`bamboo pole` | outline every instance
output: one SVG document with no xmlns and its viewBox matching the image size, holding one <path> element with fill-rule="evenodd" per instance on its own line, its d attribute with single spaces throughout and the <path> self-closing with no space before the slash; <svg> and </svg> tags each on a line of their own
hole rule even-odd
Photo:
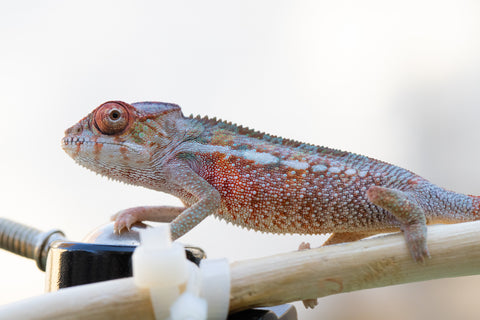
<svg viewBox="0 0 480 320">
<path fill-rule="evenodd" d="M 436 225 L 428 228 L 428 246 L 432 257 L 423 266 L 414 263 L 408 252 L 402 234 L 395 234 L 349 243 L 323 247 L 310 250 L 285 253 L 267 257 L 231 263 L 231 282 L 230 311 L 238 311 L 257 306 L 269 306 L 283 303 L 364 289 L 432 279 L 480 274 L 480 221 L 451 225 Z M 117 317 L 124 319 L 153 319 L 153 313 L 148 290 L 135 287 L 132 277 L 69 288 L 27 299 L 0 307 L 0 319 L 98 319 Z"/>
</svg>

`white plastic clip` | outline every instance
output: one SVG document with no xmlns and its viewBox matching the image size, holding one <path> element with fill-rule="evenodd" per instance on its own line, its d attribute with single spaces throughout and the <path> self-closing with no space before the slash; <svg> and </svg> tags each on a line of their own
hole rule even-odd
<svg viewBox="0 0 480 320">
<path fill-rule="evenodd" d="M 200 296 L 208 301 L 208 319 L 217 320 L 223 320 L 227 318 L 229 309 L 230 295 L 230 268 L 227 259 L 218 259 L 214 260 L 202 260 L 200 265 L 201 281 L 201 285 Z"/>
<path fill-rule="evenodd" d="M 192 320 L 202 320 L 207 319 L 207 301 L 199 296 L 200 292 L 200 269 L 193 263 L 187 260 L 189 269 L 189 276 L 185 291 L 173 304 L 170 309 L 171 319 L 174 320 L 181 320 L 185 319 Z"/>
<path fill-rule="evenodd" d="M 137 247 L 132 257 L 133 264 L 132 265 L 135 283 L 138 287 L 149 288 L 153 307 L 156 319 L 165 319 L 169 317 L 170 307 L 180 295 L 180 285 L 185 284 L 188 279 L 188 267 L 184 249 L 182 245 L 175 243 L 171 244 L 169 227 L 162 227 L 146 229 L 140 233 L 141 241 L 141 245 Z"/>
<path fill-rule="evenodd" d="M 215 260 L 203 260 L 199 269 L 195 264 L 187 260 L 184 247 L 176 243 L 171 244 L 169 226 L 163 226 L 155 228 L 147 229 L 140 233 L 141 245 L 137 247 L 132 257 L 134 280 L 137 286 L 149 289 L 156 320 L 165 319 L 178 320 L 183 319 L 202 320 L 206 319 L 219 320 L 225 320 L 228 314 L 230 290 L 230 273 L 227 259 Z"/>
</svg>

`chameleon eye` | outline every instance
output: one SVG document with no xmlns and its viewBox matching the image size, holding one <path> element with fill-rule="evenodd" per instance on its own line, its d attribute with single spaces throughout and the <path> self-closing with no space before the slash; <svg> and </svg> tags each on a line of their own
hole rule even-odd
<svg viewBox="0 0 480 320">
<path fill-rule="evenodd" d="M 95 125 L 100 132 L 104 134 L 109 135 L 117 134 L 123 132 L 127 128 L 129 121 L 130 114 L 126 108 L 121 104 L 117 102 L 107 102 L 99 107 L 95 112 L 94 117 L 94 121 Z"/>
</svg>

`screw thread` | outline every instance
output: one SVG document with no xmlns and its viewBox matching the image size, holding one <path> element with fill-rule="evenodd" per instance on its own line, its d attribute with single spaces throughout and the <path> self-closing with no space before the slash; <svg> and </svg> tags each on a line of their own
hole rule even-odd
<svg viewBox="0 0 480 320">
<path fill-rule="evenodd" d="M 4 218 L 0 218 L 0 248 L 4 249 L 27 258 L 34 259 L 34 254 L 38 239 L 42 232 L 39 230 Z"/>
<path fill-rule="evenodd" d="M 48 251 L 52 242 L 56 240 L 64 239 L 64 234 L 58 230 L 52 230 L 45 232 L 39 230 L 4 218 L 0 218 L 0 248 L 4 249 L 21 256 L 35 260 L 39 269 L 45 272 L 45 268 Z"/>
</svg>

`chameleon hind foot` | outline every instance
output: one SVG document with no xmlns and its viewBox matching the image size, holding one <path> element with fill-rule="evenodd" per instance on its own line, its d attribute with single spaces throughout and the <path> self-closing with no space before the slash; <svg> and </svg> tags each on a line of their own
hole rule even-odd
<svg viewBox="0 0 480 320">
<path fill-rule="evenodd" d="M 311 308 L 311 309 L 316 308 L 314 307 L 318 305 L 318 299 L 306 299 L 302 301 L 303 304 L 306 309 Z M 299 246 L 298 251 L 308 250 L 311 249 L 310 243 L 306 242 L 302 242 Z"/>
<path fill-rule="evenodd" d="M 426 242 L 427 233 L 425 212 L 417 203 L 415 199 L 407 192 L 389 188 L 376 186 L 372 186 L 367 191 L 368 199 L 374 204 L 390 212 L 400 223 L 400 227 L 404 234 L 405 239 L 411 255 L 416 262 L 423 264 L 427 258 L 430 258 Z"/>
</svg>

